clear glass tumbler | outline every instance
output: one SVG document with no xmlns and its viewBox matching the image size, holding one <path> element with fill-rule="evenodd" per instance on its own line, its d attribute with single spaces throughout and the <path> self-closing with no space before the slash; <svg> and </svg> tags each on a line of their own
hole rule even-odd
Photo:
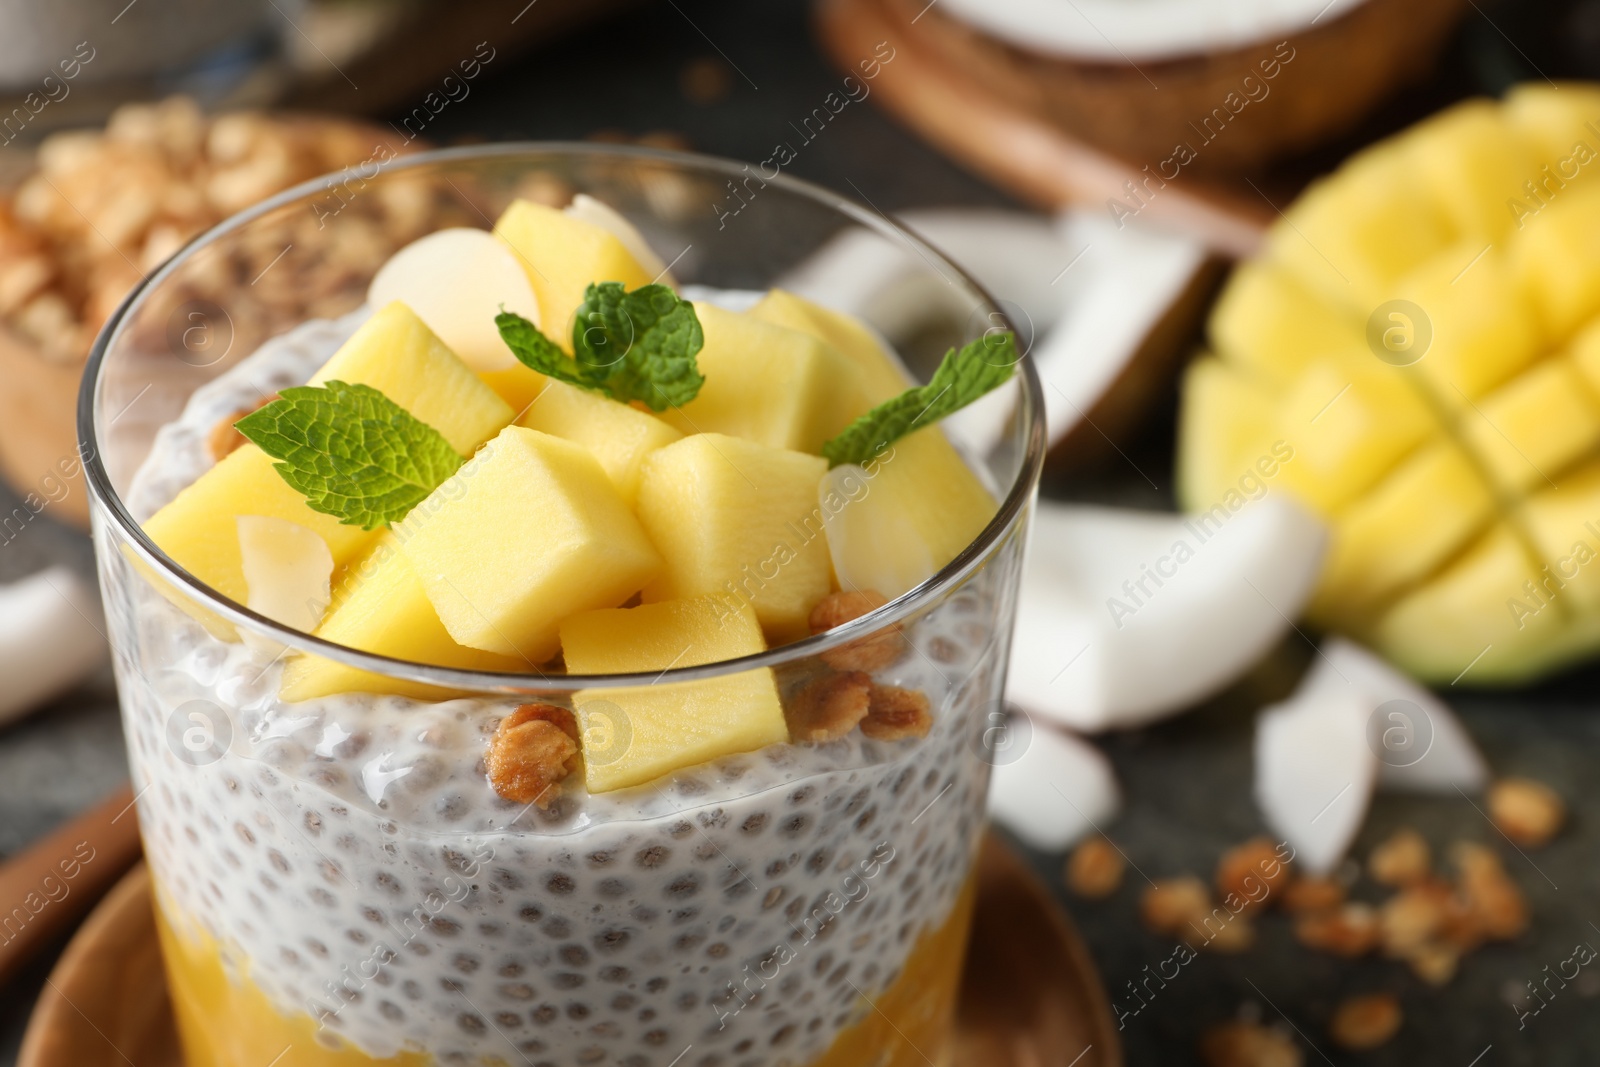
<svg viewBox="0 0 1600 1067">
<path fill-rule="evenodd" d="M 190 1067 L 288 1067 L 329 1064 L 910 1065 L 944 1061 L 974 895 L 973 871 L 1004 678 L 1024 536 L 1043 454 L 1040 389 L 1032 367 L 946 430 L 994 489 L 995 513 L 980 537 L 934 576 L 877 611 L 829 632 L 733 661 L 613 677 L 480 673 L 387 659 L 286 629 L 201 584 L 156 548 L 139 523 L 208 466 L 212 427 L 279 388 L 301 382 L 359 322 L 365 286 L 396 238 L 490 221 L 517 195 L 558 203 L 581 191 L 616 207 L 647 236 L 680 284 L 718 290 L 727 302 L 778 285 L 856 301 L 921 377 L 947 347 L 1006 323 L 995 305 L 953 262 L 885 218 L 800 181 L 711 158 L 593 145 L 503 145 L 400 157 L 379 145 L 367 165 L 289 191 L 207 232 L 145 281 L 105 327 L 88 366 L 79 426 L 94 498 L 93 523 L 146 854 L 154 877 L 167 974 Z M 778 745 L 700 765 L 635 788 L 590 796 L 579 788 L 546 809 L 498 798 L 485 776 L 485 741 L 518 704 L 608 700 L 615 714 L 583 739 L 586 760 L 606 760 L 629 744 L 629 702 L 769 671 L 785 701 L 848 644 L 898 628 L 906 648 L 874 680 L 925 692 L 935 723 L 924 738 Z M 410 696 L 353 693 L 289 704 L 277 695 L 283 665 L 308 654 L 409 684 Z M 819 514 L 795 517 L 794 538 L 821 537 Z"/>
</svg>

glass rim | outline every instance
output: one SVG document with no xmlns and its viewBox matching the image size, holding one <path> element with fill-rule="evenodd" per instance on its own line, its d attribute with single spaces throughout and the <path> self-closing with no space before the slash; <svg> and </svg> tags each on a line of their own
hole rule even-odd
<svg viewBox="0 0 1600 1067">
<path fill-rule="evenodd" d="M 593 688 L 625 688 L 706 680 L 814 657 L 907 618 L 928 602 L 965 581 L 1020 518 L 1032 498 L 1046 455 L 1042 383 L 1026 351 L 1018 360 L 1019 416 L 1024 422 L 1025 448 L 1016 475 L 988 524 L 960 553 L 928 579 L 873 611 L 827 631 L 738 658 L 657 671 L 593 675 L 497 672 L 452 668 L 369 653 L 285 626 L 229 599 L 176 563 L 147 536 L 109 480 L 97 431 L 96 402 L 105 360 L 132 314 L 177 268 L 214 242 L 294 202 L 327 191 L 328 183 L 367 177 L 358 173 L 366 162 L 299 183 L 229 217 L 190 239 L 129 292 L 97 334 L 84 367 L 77 408 L 78 447 L 93 442 L 83 463 L 91 498 L 99 504 L 137 555 L 184 596 L 230 622 L 278 644 L 365 671 L 443 689 L 486 694 L 558 694 Z M 641 146 L 562 141 L 524 141 L 445 148 L 393 157 L 379 165 L 379 172 L 529 155 L 575 158 L 593 156 L 660 164 L 730 176 L 741 175 L 749 165 L 729 158 Z M 904 224 L 815 183 L 781 173 L 765 181 L 789 193 L 817 203 L 857 225 L 905 245 L 952 271 L 1015 331 L 1015 326 L 993 296 L 959 264 Z"/>
</svg>

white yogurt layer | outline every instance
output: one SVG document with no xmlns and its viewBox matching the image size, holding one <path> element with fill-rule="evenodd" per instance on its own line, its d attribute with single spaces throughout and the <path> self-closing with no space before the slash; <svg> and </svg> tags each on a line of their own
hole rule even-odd
<svg viewBox="0 0 1600 1067">
<path fill-rule="evenodd" d="M 326 1040 L 349 1042 L 374 1058 L 425 1050 L 442 1063 L 476 1063 L 488 1057 L 535 1064 L 804 1064 L 817 1058 L 898 976 L 915 937 L 945 920 L 965 881 L 979 834 L 988 773 L 980 741 L 987 709 L 998 706 L 1006 641 L 991 622 L 1007 616 L 1016 553 L 1011 549 L 907 631 L 915 648 L 876 679 L 927 692 L 937 720 L 928 738 L 893 744 L 854 737 L 824 745 L 781 745 L 694 768 L 635 790 L 564 797 L 547 812 L 503 801 L 490 788 L 482 765 L 486 739 L 515 700 L 460 699 L 436 703 L 356 693 L 290 705 L 276 700 L 281 664 L 243 643 L 221 643 L 147 584 L 117 551 L 101 554 L 147 855 L 179 929 L 204 929 L 285 1014 L 308 1013 L 323 1020 Z M 145 518 L 211 465 L 205 442 L 216 421 L 280 388 L 302 383 L 362 321 L 360 311 L 337 322 L 313 322 L 287 333 L 194 395 L 180 420 L 163 429 L 127 500 L 135 516 Z M 184 732 L 207 722 L 227 751 L 195 756 Z"/>
</svg>

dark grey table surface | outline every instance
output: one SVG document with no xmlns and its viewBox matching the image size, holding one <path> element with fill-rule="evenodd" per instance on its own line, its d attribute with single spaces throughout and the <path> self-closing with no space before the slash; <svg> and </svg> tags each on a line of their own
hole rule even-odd
<svg viewBox="0 0 1600 1067">
<path fill-rule="evenodd" d="M 1552 784 L 1571 806 L 1571 825 L 1555 843 L 1525 859 L 1505 847 L 1486 820 L 1462 800 L 1378 797 L 1355 850 L 1360 854 L 1396 826 L 1415 826 L 1439 849 L 1460 838 L 1497 846 L 1533 905 L 1533 928 L 1522 939 L 1469 956 L 1456 980 L 1442 991 L 1425 988 L 1398 964 L 1375 959 L 1352 964 L 1301 950 L 1281 916 L 1266 919 L 1254 950 L 1237 957 L 1202 956 L 1132 1019 L 1121 1034 L 1130 1064 L 1195 1064 L 1195 1038 L 1208 1026 L 1244 1011 L 1295 1029 L 1307 1063 L 1479 1066 L 1600 1064 L 1600 977 L 1586 972 L 1522 1027 L 1506 996 L 1567 958 L 1580 940 L 1600 945 L 1600 724 L 1595 694 L 1600 670 L 1590 669 L 1529 692 L 1448 694 L 1499 773 L 1526 773 Z M 816 49 L 802 3 L 679 2 L 645 6 L 611 25 L 490 68 L 469 99 L 447 109 L 429 132 L 440 139 L 578 139 L 600 130 L 677 132 L 698 150 L 747 159 L 765 158 L 793 119 L 816 107 L 840 79 Z M 1151 878 L 1211 870 L 1220 851 L 1262 829 L 1249 793 L 1251 720 L 1263 703 L 1288 691 L 1311 651 L 1295 636 L 1229 693 L 1170 723 L 1102 739 L 1126 791 L 1126 807 L 1108 831 Z M 103 796 L 127 775 L 109 669 L 28 720 L 0 729 L 0 854 L 9 854 Z M 1396 109 L 1394 123 L 1470 87 L 1496 90 L 1523 76 L 1593 76 L 1600 35 L 1600 4 L 1483 4 L 1451 43 L 1442 74 Z M 944 160 L 876 110 L 869 102 L 848 107 L 795 161 L 790 172 L 848 193 L 853 186 L 884 210 L 963 204 L 1011 205 L 1007 197 Z M 1056 889 L 1090 945 L 1112 995 L 1171 951 L 1170 944 L 1145 932 L 1137 921 L 1138 874 L 1108 901 L 1086 905 L 1061 890 L 1060 856 L 1029 854 L 1041 876 Z M 1051 496 L 1170 508 L 1171 398 L 1125 450 L 1161 487 L 1154 492 L 1125 466 L 1046 486 Z M 1361 1056 L 1341 1054 L 1325 1036 L 1332 1007 L 1346 994 L 1381 990 L 1396 992 L 1405 1008 L 1405 1027 L 1390 1045 Z M 91 544 L 45 516 L 0 550 L 0 582 L 55 561 L 91 573 Z M 43 959 L 0 992 L 0 1066 L 13 1063 L 25 1020 L 52 960 Z M 725 64 L 726 94 L 709 103 L 693 103 L 683 91 L 684 70 L 693 62 Z M 0 488 L 0 514 L 16 503 Z"/>
</svg>

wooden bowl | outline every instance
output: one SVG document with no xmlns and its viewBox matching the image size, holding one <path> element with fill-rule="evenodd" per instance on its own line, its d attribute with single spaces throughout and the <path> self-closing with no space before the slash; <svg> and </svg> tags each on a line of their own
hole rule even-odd
<svg viewBox="0 0 1600 1067">
<path fill-rule="evenodd" d="M 979 863 L 979 894 L 958 1009 L 954 1062 L 965 1067 L 1122 1067 L 1122 1055 L 1107 998 L 1081 939 L 1037 878 L 1009 848 L 992 836 L 985 842 Z M 182 1067 L 161 965 L 147 870 L 141 865 L 112 892 L 78 933 L 55 968 L 32 1016 L 17 1063 L 22 1067 Z"/>
</svg>

